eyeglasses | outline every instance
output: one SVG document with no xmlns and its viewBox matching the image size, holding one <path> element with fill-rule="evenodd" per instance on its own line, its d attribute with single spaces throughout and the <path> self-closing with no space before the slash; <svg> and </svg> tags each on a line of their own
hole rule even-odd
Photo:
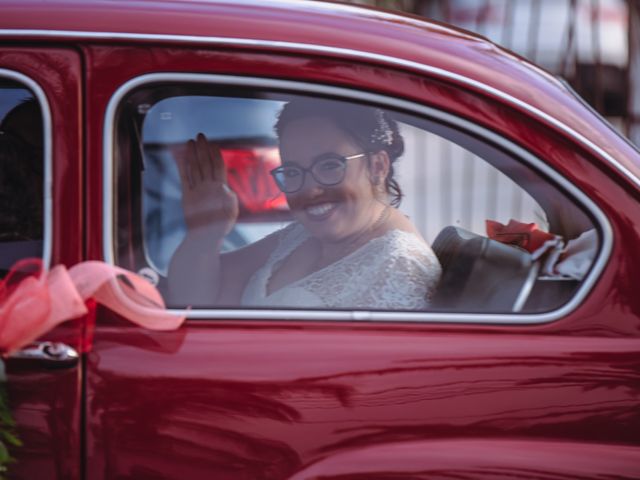
<svg viewBox="0 0 640 480">
<path fill-rule="evenodd" d="M 286 165 L 278 167 L 270 172 L 280 190 L 285 193 L 295 193 L 303 187 L 306 174 L 308 171 L 317 183 L 324 186 L 331 186 L 336 185 L 342 182 L 345 176 L 347 160 L 351 160 L 365 157 L 368 153 L 362 153 L 349 156 L 342 156 L 332 153 L 323 155 L 314 161 L 310 168 L 306 168 L 295 165 Z"/>
</svg>

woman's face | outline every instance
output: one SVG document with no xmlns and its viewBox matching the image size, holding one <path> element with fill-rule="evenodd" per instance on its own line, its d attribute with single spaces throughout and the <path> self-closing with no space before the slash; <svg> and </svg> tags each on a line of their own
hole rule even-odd
<svg viewBox="0 0 640 480">
<path fill-rule="evenodd" d="M 308 231 L 312 236 L 322 241 L 334 243 L 349 240 L 369 228 L 375 221 L 380 205 L 375 196 L 370 173 L 368 156 L 346 160 L 346 170 L 342 182 L 332 186 L 326 186 L 318 183 L 308 171 L 305 172 L 304 184 L 299 191 L 287 195 L 287 199 L 293 215 Z M 283 129 L 280 140 L 280 152 L 283 166 L 293 165 L 309 169 L 315 161 L 329 154 L 335 154 L 344 157 L 365 153 L 352 138 L 329 120 L 319 117 L 310 117 L 291 122 Z"/>
</svg>

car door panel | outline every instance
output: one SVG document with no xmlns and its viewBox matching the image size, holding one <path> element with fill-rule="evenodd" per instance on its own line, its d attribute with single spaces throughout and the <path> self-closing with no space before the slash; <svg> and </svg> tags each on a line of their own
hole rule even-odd
<svg viewBox="0 0 640 480">
<path fill-rule="evenodd" d="M 16 73 L 34 81 L 47 104 L 42 106 L 45 128 L 45 145 L 49 143 L 51 150 L 51 162 L 44 170 L 51 169 L 45 185 L 45 230 L 51 232 L 45 240 L 45 263 L 72 265 L 83 259 L 82 216 L 82 158 L 81 115 L 82 76 L 80 56 L 73 49 L 31 45 L 15 45 L 2 45 L 0 69 Z M 10 450 L 16 461 L 10 468 L 12 478 L 61 478 L 76 479 L 81 477 L 81 424 L 82 404 L 81 400 L 82 372 L 80 363 L 61 368 L 52 368 L 52 362 L 26 361 L 7 359 L 8 387 L 8 398 L 17 426 L 17 434 L 24 445 Z M 39 340 L 63 342 L 80 353 L 85 322 L 77 320 L 62 325 Z"/>
<path fill-rule="evenodd" d="M 538 469 L 536 453 L 512 440 L 524 438 L 545 450 L 561 439 L 576 448 L 580 443 L 610 445 L 634 438 L 636 390 L 623 388 L 635 379 L 637 340 L 572 338 L 544 335 L 533 337 L 513 332 L 499 335 L 459 332 L 434 332 L 427 328 L 374 327 L 361 324 L 306 325 L 296 322 L 271 326 L 238 322 L 189 321 L 182 332 L 161 332 L 141 335 L 137 328 L 123 326 L 116 318 L 105 318 L 97 333 L 102 338 L 89 357 L 89 478 L 112 478 L 135 473 L 136 478 L 182 478 L 286 478 L 318 461 L 331 464 L 370 451 L 381 452 L 420 442 L 421 448 L 461 445 L 449 455 L 473 470 L 471 452 L 465 446 L 481 445 L 493 453 L 505 440 L 506 451 L 523 455 L 519 468 Z M 387 461 L 385 472 L 407 472 L 404 455 Z M 615 447 L 600 450 L 603 472 L 608 462 L 616 463 Z M 365 475 L 366 467 L 359 472 L 352 466 L 349 473 Z"/>
</svg>

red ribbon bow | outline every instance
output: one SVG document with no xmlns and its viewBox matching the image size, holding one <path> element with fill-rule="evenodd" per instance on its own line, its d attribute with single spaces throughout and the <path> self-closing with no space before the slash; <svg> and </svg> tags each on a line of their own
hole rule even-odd
<svg viewBox="0 0 640 480">
<path fill-rule="evenodd" d="M 184 320 L 184 316 L 177 316 L 166 311 L 164 302 L 159 292 L 145 279 L 127 270 L 97 261 L 81 262 L 68 270 L 61 264 L 46 272 L 39 259 L 25 259 L 16 263 L 4 280 L 0 281 L 0 353 L 7 355 L 27 345 L 62 322 L 76 318 L 89 313 L 85 302 L 97 301 L 137 325 L 154 330 L 170 330 L 178 328 Z"/>
<path fill-rule="evenodd" d="M 486 224 L 487 236 L 492 239 L 503 243 L 517 246 L 526 250 L 531 253 L 535 251 L 543 245 L 547 241 L 555 238 L 553 234 L 540 230 L 536 223 L 523 223 L 511 219 L 507 225 L 502 224 L 499 222 L 491 220 L 486 220 Z"/>
</svg>

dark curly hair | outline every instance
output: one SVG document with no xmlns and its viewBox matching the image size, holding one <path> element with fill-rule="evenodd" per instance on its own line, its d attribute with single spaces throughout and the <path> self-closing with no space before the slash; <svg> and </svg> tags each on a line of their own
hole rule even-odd
<svg viewBox="0 0 640 480">
<path fill-rule="evenodd" d="M 323 99 L 297 98 L 285 104 L 280 113 L 275 126 L 276 134 L 280 138 L 286 125 L 296 120 L 311 117 L 320 117 L 328 119 L 349 135 L 366 152 L 373 153 L 385 150 L 390 158 L 390 166 L 388 174 L 385 179 L 385 189 L 391 197 L 391 205 L 397 206 L 401 203 L 402 193 L 400 187 L 394 176 L 394 164 L 404 151 L 404 140 L 399 132 L 397 122 L 385 111 L 375 107 L 332 100 Z"/>
</svg>

